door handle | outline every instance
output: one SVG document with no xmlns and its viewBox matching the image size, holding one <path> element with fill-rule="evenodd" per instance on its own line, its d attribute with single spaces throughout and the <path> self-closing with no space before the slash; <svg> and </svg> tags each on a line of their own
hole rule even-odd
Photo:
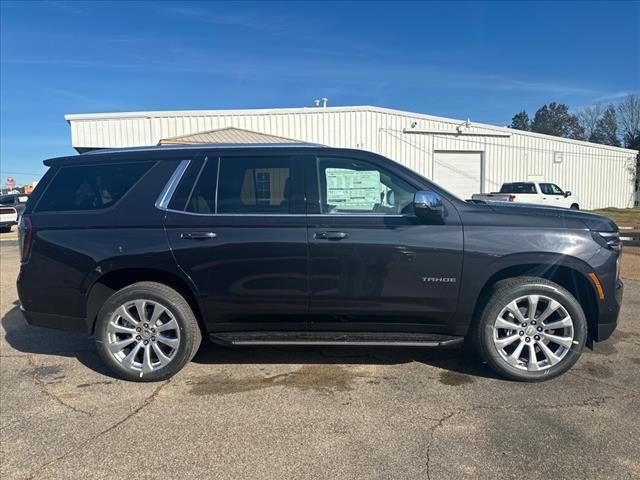
<svg viewBox="0 0 640 480">
<path fill-rule="evenodd" d="M 217 234 L 213 232 L 186 232 L 181 234 L 181 238 L 184 239 L 205 240 L 209 239 L 213 239 L 217 237 Z"/>
<path fill-rule="evenodd" d="M 327 232 L 318 232 L 314 234 L 315 238 L 321 240 L 341 240 L 349 237 L 349 234 L 347 232 L 329 231 Z"/>
</svg>

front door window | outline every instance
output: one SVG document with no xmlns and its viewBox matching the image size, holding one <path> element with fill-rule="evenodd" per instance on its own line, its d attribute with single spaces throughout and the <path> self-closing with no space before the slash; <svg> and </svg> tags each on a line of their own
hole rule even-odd
<svg viewBox="0 0 640 480">
<path fill-rule="evenodd" d="M 319 158 L 318 163 L 318 171 L 319 207 L 321 214 L 335 215 L 354 214 L 377 215 L 405 215 L 413 213 L 413 199 L 416 189 L 403 180 L 383 169 L 371 163 L 357 159 L 343 158 Z"/>
</svg>

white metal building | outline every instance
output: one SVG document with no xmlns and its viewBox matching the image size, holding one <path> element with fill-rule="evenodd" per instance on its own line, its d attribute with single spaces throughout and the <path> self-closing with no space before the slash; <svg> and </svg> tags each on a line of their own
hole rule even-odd
<svg viewBox="0 0 640 480">
<path fill-rule="evenodd" d="M 635 191 L 631 170 L 635 162 L 636 151 L 465 121 L 370 106 L 244 110 L 218 110 L 76 114 L 64 116 L 70 125 L 73 147 L 80 151 L 103 148 L 158 145 L 161 140 L 231 127 L 330 146 L 362 149 L 382 154 L 411 168 L 465 198 L 469 198 L 471 194 L 494 191 L 504 182 L 542 180 L 554 183 L 578 196 L 583 209 L 634 206 Z"/>
</svg>

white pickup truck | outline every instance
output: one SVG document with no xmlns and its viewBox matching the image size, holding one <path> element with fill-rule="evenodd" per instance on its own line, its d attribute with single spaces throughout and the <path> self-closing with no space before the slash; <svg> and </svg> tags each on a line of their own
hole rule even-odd
<svg viewBox="0 0 640 480">
<path fill-rule="evenodd" d="M 472 194 L 472 200 L 481 201 L 492 201 L 513 202 L 544 205 L 575 209 L 579 209 L 579 200 L 569 191 L 564 191 L 559 187 L 552 183 L 522 182 L 503 183 L 499 192 L 495 192 L 487 194 Z"/>
<path fill-rule="evenodd" d="M 10 231 L 13 225 L 17 224 L 17 220 L 18 216 L 16 208 L 12 207 L 4 206 L 0 206 L 0 232 L 5 233 Z"/>
</svg>

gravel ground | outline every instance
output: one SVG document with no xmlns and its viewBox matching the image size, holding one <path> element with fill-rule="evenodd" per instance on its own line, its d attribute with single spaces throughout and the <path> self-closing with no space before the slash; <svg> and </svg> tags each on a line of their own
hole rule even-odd
<svg viewBox="0 0 640 480">
<path fill-rule="evenodd" d="M 561 378 L 535 385 L 513 383 L 496 378 L 487 367 L 455 350 L 445 351 L 381 349 L 226 349 L 206 344 L 192 363 L 170 381 L 154 384 L 127 383 L 108 376 L 99 363 L 91 338 L 27 326 L 19 312 L 14 282 L 18 271 L 17 244 L 14 233 L 0 236 L 0 253 L 2 334 L 0 340 L 0 391 L 1 479 L 43 478 L 183 478 L 187 479 L 300 478 L 311 479 L 396 478 L 400 479 L 591 478 L 625 479 L 640 478 L 640 327 L 637 313 L 640 306 L 640 282 L 628 280 L 620 326 L 611 339 L 586 352 L 576 366 Z"/>
</svg>

